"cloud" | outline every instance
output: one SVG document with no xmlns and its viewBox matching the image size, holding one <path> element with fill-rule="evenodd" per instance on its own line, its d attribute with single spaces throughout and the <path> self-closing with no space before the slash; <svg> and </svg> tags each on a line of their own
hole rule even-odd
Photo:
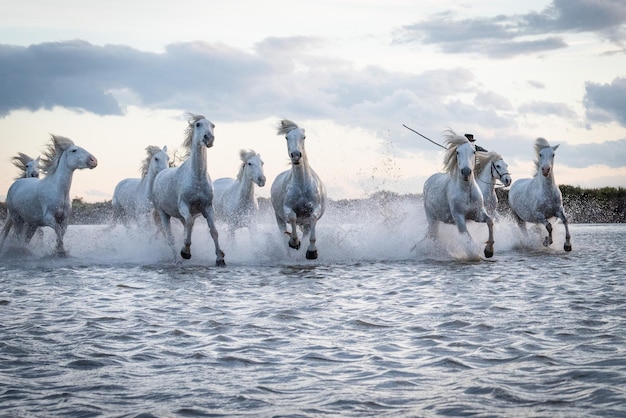
<svg viewBox="0 0 626 418">
<path fill-rule="evenodd" d="M 468 53 L 487 56 L 491 58 L 500 59 L 521 55 L 544 52 L 568 47 L 562 36 L 557 36 L 553 34 L 591 32 L 622 47 L 626 37 L 626 3 L 621 0 L 554 0 L 550 6 L 540 12 L 532 12 L 522 15 L 500 15 L 490 18 L 455 19 L 453 13 L 444 13 L 436 15 L 431 19 L 404 26 L 395 32 L 394 43 L 408 44 L 421 43 L 438 45 L 444 53 Z"/>
<path fill-rule="evenodd" d="M 0 118 L 17 109 L 35 110 L 59 107 L 102 115 L 121 115 L 128 105 L 157 109 L 177 109 L 205 114 L 216 122 L 247 122 L 278 116 L 296 120 L 311 119 L 331 120 L 342 126 L 362 128 L 393 139 L 399 153 L 438 151 L 425 141 L 416 141 L 414 135 L 401 127 L 405 123 L 435 140 L 439 140 L 439 134 L 448 127 L 459 130 L 506 132 L 515 131 L 516 123 L 512 105 L 509 99 L 482 87 L 471 70 L 460 66 L 417 73 L 390 71 L 374 65 L 356 69 L 351 63 L 316 53 L 317 48 L 324 46 L 324 40 L 309 37 L 267 38 L 250 51 L 215 43 L 195 42 L 169 44 L 162 53 L 145 52 L 121 45 L 96 46 L 84 41 L 45 43 L 23 47 L 0 45 L 0 92 Z M 607 87 L 588 83 L 586 101 L 588 112 L 593 115 L 621 112 L 623 124 L 623 105 L 606 101 L 605 89 L 611 90 L 617 102 L 624 87 L 620 78 Z M 519 106 L 518 111 L 575 119 L 575 112 L 563 103 L 533 102 Z M 526 155 L 528 150 L 508 144 L 510 155 Z M 595 164 L 597 159 L 583 153 L 589 164 Z"/>
<path fill-rule="evenodd" d="M 609 84 L 601 84 L 590 82 L 586 82 L 585 87 L 586 93 L 583 101 L 586 111 L 586 116 L 591 122 L 606 123 L 616 121 L 621 125 L 626 127 L 626 78 L 616 78 Z"/>
<path fill-rule="evenodd" d="M 576 168 L 584 168 L 593 165 L 604 165 L 613 168 L 623 167 L 626 160 L 626 139 L 618 139 L 620 140 L 608 141 L 599 144 L 591 143 L 572 145 L 560 146 L 557 152 L 559 158 L 561 162 L 565 162 L 568 166 Z"/>
<path fill-rule="evenodd" d="M 324 44 L 320 39 L 306 37 L 268 38 L 249 51 L 213 43 L 197 42 L 169 44 L 163 53 L 145 52 L 119 45 L 96 46 L 84 41 L 45 43 L 24 47 L 0 45 L 0 92 L 0 116 L 7 116 L 12 110 L 24 109 L 32 111 L 59 106 L 100 115 L 122 115 L 126 105 L 165 109 L 173 108 L 206 114 L 217 120 L 228 121 L 250 121 L 277 115 L 293 118 L 324 118 L 377 130 L 388 128 L 390 122 L 399 127 L 402 122 L 423 118 L 429 126 L 438 124 L 437 131 L 448 125 L 448 120 L 457 120 L 457 106 L 446 105 L 452 97 L 464 93 L 473 94 L 477 88 L 474 75 L 470 70 L 459 67 L 425 72 L 418 74 L 392 72 L 376 66 L 355 69 L 350 63 L 316 54 L 316 49 Z M 489 114 L 485 113 L 479 118 L 488 124 Z"/>
<path fill-rule="evenodd" d="M 568 105 L 561 103 L 537 101 L 521 104 L 517 110 L 521 113 L 526 113 L 535 114 L 543 116 L 555 116 L 567 119 L 576 119 L 578 114 Z"/>
</svg>

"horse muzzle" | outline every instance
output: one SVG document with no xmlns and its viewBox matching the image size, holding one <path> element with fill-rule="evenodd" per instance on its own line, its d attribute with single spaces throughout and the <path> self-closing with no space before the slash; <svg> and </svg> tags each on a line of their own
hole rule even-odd
<svg viewBox="0 0 626 418">
<path fill-rule="evenodd" d="M 472 171 L 470 168 L 466 167 L 461 169 L 461 173 L 463 177 L 464 181 L 468 181 L 470 174 L 471 176 Z"/>
<path fill-rule="evenodd" d="M 544 177 L 548 177 L 550 173 L 550 167 L 542 167 L 541 172 L 542 170 L 542 174 Z"/>
<path fill-rule="evenodd" d="M 202 141 L 207 148 L 209 148 L 213 146 L 214 142 L 214 137 L 213 135 L 205 134 Z"/>
<path fill-rule="evenodd" d="M 266 180 L 265 176 L 264 176 L 257 178 L 257 185 L 260 187 L 264 187 Z"/>
<path fill-rule="evenodd" d="M 98 162 L 96 158 L 97 157 L 91 156 L 87 162 L 87 166 L 89 169 L 93 169 L 93 168 L 97 167 L 98 163 Z"/>
<path fill-rule="evenodd" d="M 511 176 L 507 174 L 508 175 L 502 175 L 500 179 L 504 186 L 507 187 L 511 185 L 512 181 Z"/>
<path fill-rule="evenodd" d="M 296 165 L 300 164 L 301 159 L 302 155 L 301 152 L 297 151 L 295 151 L 290 154 L 290 156 L 292 164 Z"/>
</svg>

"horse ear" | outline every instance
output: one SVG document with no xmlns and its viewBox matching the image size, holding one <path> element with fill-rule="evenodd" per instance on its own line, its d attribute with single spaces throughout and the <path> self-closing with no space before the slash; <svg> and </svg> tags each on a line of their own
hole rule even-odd
<svg viewBox="0 0 626 418">
<path fill-rule="evenodd" d="M 163 152 L 166 152 L 167 154 L 167 145 L 164 145 L 163 149 L 162 147 Z"/>
<path fill-rule="evenodd" d="M 555 152 L 556 150 L 559 146 L 561 144 L 558 144 L 552 147 L 552 148 Z"/>
</svg>

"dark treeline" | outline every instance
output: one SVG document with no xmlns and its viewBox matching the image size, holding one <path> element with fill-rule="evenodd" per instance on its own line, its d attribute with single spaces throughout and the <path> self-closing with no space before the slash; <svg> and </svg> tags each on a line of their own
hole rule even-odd
<svg viewBox="0 0 626 418">
<path fill-rule="evenodd" d="M 626 223 L 626 189 L 621 187 L 617 188 L 607 187 L 596 189 L 584 189 L 576 186 L 562 185 L 560 187 L 563 197 L 563 201 L 568 217 L 572 223 Z M 112 217 L 112 209 L 111 200 L 98 203 L 87 203 L 81 198 L 74 198 L 72 204 L 72 212 L 70 218 L 70 224 L 108 224 Z M 385 205 L 393 204 L 393 200 L 414 200 L 421 206 L 421 195 L 400 195 L 390 192 L 381 191 L 376 193 L 368 198 L 377 201 Z M 344 199 L 329 202 L 330 208 L 345 209 L 355 208 L 365 199 Z M 499 199 L 498 212 L 504 214 L 508 214 L 510 210 L 508 206 L 508 190 L 501 188 L 496 190 Z M 262 211 L 271 210 L 271 205 L 268 199 L 259 198 L 260 207 Z M 6 216 L 6 209 L 5 202 L 0 202 L 0 219 L 4 220 Z"/>
</svg>

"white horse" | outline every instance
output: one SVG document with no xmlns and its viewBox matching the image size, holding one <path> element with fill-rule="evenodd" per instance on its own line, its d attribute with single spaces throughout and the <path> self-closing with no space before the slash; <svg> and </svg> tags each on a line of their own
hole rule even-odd
<svg viewBox="0 0 626 418">
<path fill-rule="evenodd" d="M 499 181 L 506 187 L 510 186 L 512 180 L 508 170 L 508 165 L 499 153 L 492 151 L 488 152 L 476 152 L 476 180 L 482 193 L 485 208 L 488 214 L 493 218 L 496 214 L 498 199 L 495 190 L 496 182 Z"/>
<path fill-rule="evenodd" d="M 236 178 L 221 178 L 214 181 L 214 204 L 216 216 L 224 220 L 233 234 L 237 228 L 244 228 L 242 227 L 255 228 L 254 219 L 258 212 L 258 203 L 256 198 L 254 185 L 261 187 L 265 186 L 266 179 L 263 169 L 263 162 L 260 155 L 252 150 L 240 150 L 240 158 L 242 162 Z"/>
<path fill-rule="evenodd" d="M 13 163 L 20 171 L 20 175 L 15 179 L 22 178 L 32 178 L 30 177 L 38 178 L 40 174 L 39 168 L 40 160 L 40 156 L 34 159 L 27 155 L 20 152 L 11 159 Z"/>
<path fill-rule="evenodd" d="M 571 251 L 570 235 L 568 226 L 568 222 L 562 202 L 562 194 L 554 179 L 554 160 L 555 152 L 559 145 L 552 146 L 543 138 L 538 138 L 534 145 L 536 156 L 535 162 L 536 170 L 533 178 L 520 179 L 513 183 L 508 196 L 510 208 L 521 229 L 526 232 L 525 222 L 542 223 L 546 228 L 548 235 L 544 240 L 543 245 L 547 247 L 552 243 L 552 226 L 548 219 L 558 217 L 563 222 L 566 233 L 564 247 L 564 251 Z"/>
<path fill-rule="evenodd" d="M 207 172 L 206 149 L 212 147 L 214 142 L 214 124 L 201 115 L 191 115 L 186 132 L 186 137 L 183 145 L 188 151 L 187 159 L 179 166 L 168 168 L 159 172 L 154 181 L 151 197 L 156 213 L 160 219 L 162 228 L 167 238 L 168 243 L 176 260 L 175 243 L 171 228 L 170 217 L 175 217 L 183 223 L 185 232 L 184 241 L 180 254 L 185 259 L 191 258 L 191 236 L 195 218 L 199 214 L 203 215 L 206 220 L 215 246 L 216 262 L 217 266 L 225 266 L 224 253 L 221 249 L 219 244 L 213 205 L 213 187 Z"/>
<path fill-rule="evenodd" d="M 278 135 L 286 134 L 288 152 L 291 163 L 291 169 L 278 174 L 271 187 L 271 198 L 278 226 L 281 232 L 290 236 L 288 243 L 289 247 L 296 249 L 300 249 L 300 242 L 297 232 L 297 225 L 303 229 L 303 236 L 310 233 L 309 244 L 306 254 L 306 259 L 316 259 L 318 255 L 316 244 L 316 223 L 324 214 L 326 202 L 326 193 L 323 183 L 315 172 L 309 165 L 304 145 L 305 135 L 305 130 L 289 120 L 282 120 L 278 128 Z M 288 222 L 291 227 L 291 232 L 285 227 Z"/>
<path fill-rule="evenodd" d="M 28 244 L 37 228 L 41 226 L 48 226 L 54 229 L 56 236 L 56 253 L 60 256 L 66 255 L 63 242 L 63 238 L 67 228 L 71 207 L 69 195 L 73 174 L 76 169 L 93 168 L 97 167 L 97 159 L 84 149 L 75 145 L 70 139 L 60 136 L 51 135 L 52 142 L 45 151 L 42 163 L 42 170 L 46 176 L 41 180 L 34 178 L 20 178 L 11 185 L 7 193 L 6 204 L 8 212 L 7 221 L 4 227 L 0 244 L 1 249 L 10 230 L 14 226 L 16 235 L 23 240 L 24 245 Z"/>
<path fill-rule="evenodd" d="M 167 153 L 167 145 L 162 149 L 157 146 L 147 146 L 146 151 L 147 155 L 141 165 L 141 178 L 128 178 L 121 181 L 116 185 L 112 199 L 113 215 L 113 226 L 121 221 L 128 226 L 128 221 L 140 222 L 146 225 L 151 219 L 153 206 L 150 198 L 154 180 L 157 174 L 169 166 L 169 157 Z"/>
<path fill-rule="evenodd" d="M 487 223 L 489 234 L 484 251 L 485 257 L 489 258 L 493 256 L 493 246 L 494 242 L 493 229 L 493 221 L 484 208 L 483 198 L 480 188 L 476 182 L 474 170 L 476 159 L 476 152 L 474 147 L 465 137 L 456 135 L 453 131 L 448 131 L 445 137 L 445 143 L 447 147 L 444 159 L 444 166 L 447 173 L 436 173 L 429 177 L 425 182 L 423 191 L 425 211 L 428 223 L 428 238 L 437 239 L 438 221 L 450 224 L 456 224 L 459 233 L 465 235 L 471 240 L 465 220 L 471 220 Z"/>
</svg>

